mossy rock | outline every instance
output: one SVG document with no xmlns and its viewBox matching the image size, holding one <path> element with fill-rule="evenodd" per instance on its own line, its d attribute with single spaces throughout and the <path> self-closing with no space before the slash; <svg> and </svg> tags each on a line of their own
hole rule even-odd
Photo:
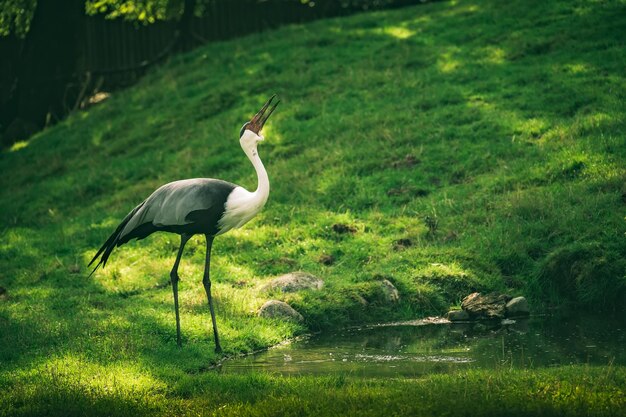
<svg viewBox="0 0 626 417">
<path fill-rule="evenodd" d="M 292 307 L 288 304 L 282 301 L 276 300 L 269 300 L 260 308 L 258 314 L 260 317 L 273 318 L 277 318 L 294 320 L 298 322 L 305 321 L 302 315 Z"/>
<path fill-rule="evenodd" d="M 559 248 L 549 254 L 541 264 L 537 276 L 540 291 L 550 297 L 550 301 L 559 303 L 564 299 L 571 301 L 590 309 L 599 310 L 605 310 L 623 309 L 626 304 L 626 260 L 615 251 L 595 243 L 576 243 L 568 246 Z"/>
<path fill-rule="evenodd" d="M 483 286 L 474 274 L 461 268 L 457 265 L 453 264 L 432 263 L 420 271 L 415 278 L 416 282 L 421 284 L 426 283 L 435 287 L 442 295 L 445 301 L 452 304 L 457 302 L 467 295 L 471 293 L 483 290 Z"/>
</svg>

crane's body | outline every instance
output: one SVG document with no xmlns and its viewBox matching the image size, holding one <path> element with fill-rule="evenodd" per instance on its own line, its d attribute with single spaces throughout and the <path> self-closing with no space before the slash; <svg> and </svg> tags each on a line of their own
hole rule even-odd
<svg viewBox="0 0 626 417">
<path fill-rule="evenodd" d="M 244 125 L 240 133 L 240 145 L 256 170 L 258 181 L 257 189 L 253 193 L 244 188 L 222 180 L 207 178 L 188 179 L 171 182 L 160 187 L 128 214 L 102 246 L 91 261 L 90 265 L 99 259 L 94 271 L 101 265 L 105 266 L 108 259 L 114 249 L 133 239 L 142 239 L 157 231 L 173 232 L 181 235 L 181 242 L 173 269 L 170 274 L 174 295 L 177 330 L 177 343 L 181 345 L 177 286 L 179 279 L 177 271 L 184 247 L 190 237 L 196 234 L 205 234 L 207 243 L 205 270 L 203 282 L 207 295 L 213 323 L 216 351 L 221 351 L 210 289 L 211 285 L 209 274 L 211 249 L 214 237 L 242 226 L 254 217 L 264 206 L 267 201 L 270 189 L 268 176 L 257 152 L 257 144 L 265 139 L 260 134 L 261 129 L 277 105 L 277 101 L 267 115 L 263 117 L 274 97 L 274 95 L 251 120 Z"/>
</svg>

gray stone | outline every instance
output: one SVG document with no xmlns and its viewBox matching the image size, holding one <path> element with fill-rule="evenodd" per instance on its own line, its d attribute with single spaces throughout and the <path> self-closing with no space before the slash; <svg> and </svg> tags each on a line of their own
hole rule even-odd
<svg viewBox="0 0 626 417">
<path fill-rule="evenodd" d="M 470 316 L 469 315 L 466 311 L 462 310 L 451 310 L 446 314 L 446 318 L 451 321 L 466 321 L 470 320 Z"/>
<path fill-rule="evenodd" d="M 506 307 L 507 302 L 512 298 L 506 295 L 496 293 L 492 293 L 484 295 L 476 292 L 469 295 L 462 300 L 461 306 L 469 315 L 471 319 L 500 319 L 505 317 Z"/>
<path fill-rule="evenodd" d="M 277 300 L 269 300 L 261 307 L 258 313 L 259 317 L 272 318 L 282 318 L 294 320 L 300 322 L 304 320 L 303 316 L 288 304 L 284 302 Z"/>
<path fill-rule="evenodd" d="M 399 301 L 399 293 L 397 289 L 389 280 L 385 279 L 381 282 L 381 285 L 386 301 L 394 303 Z"/>
<path fill-rule="evenodd" d="M 300 271 L 296 271 L 278 277 L 273 279 L 262 288 L 265 290 L 280 290 L 283 292 L 295 292 L 307 289 L 320 290 L 324 284 L 323 280 L 311 274 Z"/>
<path fill-rule="evenodd" d="M 521 297 L 516 297 L 512 299 L 507 303 L 505 307 L 506 311 L 506 317 L 513 317 L 526 316 L 530 314 L 529 306 L 527 301 L 525 297 L 519 296 Z"/>
</svg>

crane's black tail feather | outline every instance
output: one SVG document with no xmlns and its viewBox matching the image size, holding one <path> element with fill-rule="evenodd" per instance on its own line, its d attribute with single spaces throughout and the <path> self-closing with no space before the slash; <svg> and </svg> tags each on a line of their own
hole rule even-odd
<svg viewBox="0 0 626 417">
<path fill-rule="evenodd" d="M 103 268 L 104 268 L 109 257 L 115 247 L 119 246 L 120 234 L 126 225 L 138 210 L 142 207 L 145 202 L 144 201 L 132 210 L 122 221 L 101 247 L 87 266 L 91 266 L 99 257 L 99 261 L 88 277 L 91 277 L 101 264 Z"/>
</svg>

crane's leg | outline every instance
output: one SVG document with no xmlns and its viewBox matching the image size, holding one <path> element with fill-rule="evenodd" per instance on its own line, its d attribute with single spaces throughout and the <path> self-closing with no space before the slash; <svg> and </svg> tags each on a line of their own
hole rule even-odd
<svg viewBox="0 0 626 417">
<path fill-rule="evenodd" d="M 206 260 L 203 280 L 203 284 L 207 295 L 211 316 L 213 327 L 215 343 L 216 346 L 215 351 L 220 354 L 222 350 L 220 344 L 218 333 L 211 292 L 210 269 L 210 260 L 212 245 L 214 237 L 212 236 L 206 235 L 207 250 L 206 251 Z"/>
<path fill-rule="evenodd" d="M 178 291 L 178 280 L 179 282 L 178 269 L 179 265 L 184 248 L 191 236 L 182 234 L 181 237 L 181 241 L 176 260 L 170 274 L 171 281 L 173 290 L 175 311 L 176 319 L 177 341 L 178 346 L 181 347 L 181 342 L 180 321 L 179 314 Z"/>
</svg>

